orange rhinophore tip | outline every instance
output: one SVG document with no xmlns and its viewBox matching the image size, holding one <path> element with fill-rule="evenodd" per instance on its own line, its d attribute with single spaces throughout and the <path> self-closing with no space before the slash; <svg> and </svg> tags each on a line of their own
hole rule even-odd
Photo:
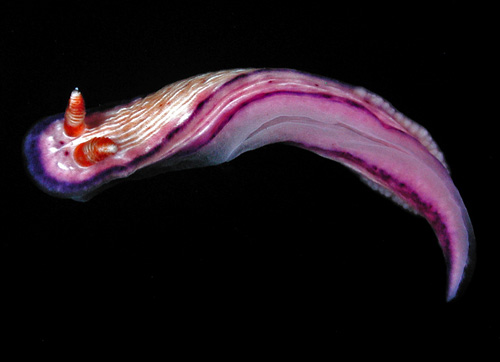
<svg viewBox="0 0 500 362">
<path fill-rule="evenodd" d="M 84 100 L 82 95 L 77 88 L 71 93 L 71 94 L 64 118 L 64 130 L 66 134 L 71 137 L 76 137 L 80 135 L 84 132 L 85 128 L 85 107 Z"/>
<path fill-rule="evenodd" d="M 115 142 L 110 139 L 106 137 L 97 137 L 91 139 L 88 141 L 78 145 L 74 151 L 74 159 L 80 166 L 87 167 L 97 163 L 114 154 L 119 150 Z"/>
</svg>

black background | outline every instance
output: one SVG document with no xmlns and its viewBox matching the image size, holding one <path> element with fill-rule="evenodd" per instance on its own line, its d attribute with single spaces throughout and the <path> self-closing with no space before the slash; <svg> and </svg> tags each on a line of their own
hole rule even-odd
<svg viewBox="0 0 500 362">
<path fill-rule="evenodd" d="M 470 346 L 500 343 L 498 284 L 498 237 L 491 232 L 498 215 L 494 170 L 499 161 L 494 139 L 494 117 L 480 113 L 491 106 L 485 101 L 489 54 L 487 21 L 474 25 L 470 22 L 488 13 L 486 8 L 475 13 L 455 4 L 440 9 L 408 6 L 387 7 L 286 5 L 278 8 L 254 3 L 243 6 L 125 4 L 109 9 L 82 4 L 76 6 L 9 8 L 1 14 L 1 136 L 4 190 L 0 260 L 2 330 L 7 334 L 0 342 L 45 347 L 74 345 L 84 349 L 95 345 L 158 346 L 169 353 L 180 348 L 185 353 L 234 350 L 242 356 L 269 347 L 274 354 L 289 351 L 335 355 L 338 344 L 376 342 L 381 351 L 391 352 L 401 342 L 424 348 L 432 342 L 458 350 Z M 24 169 L 21 151 L 22 139 L 31 125 L 45 116 L 62 112 L 72 89 L 79 86 L 89 108 L 148 94 L 170 83 L 204 72 L 241 67 L 278 67 L 295 68 L 364 87 L 389 100 L 396 108 L 428 129 L 444 152 L 455 182 L 469 211 L 478 241 L 476 272 L 464 296 L 453 303 L 445 303 L 446 276 L 443 257 L 430 226 L 422 219 L 408 213 L 363 185 L 354 174 L 337 164 L 298 149 L 275 144 L 243 155 L 234 161 L 215 167 L 163 174 L 147 179 L 122 183 L 83 203 L 49 197 L 32 184 Z"/>
</svg>

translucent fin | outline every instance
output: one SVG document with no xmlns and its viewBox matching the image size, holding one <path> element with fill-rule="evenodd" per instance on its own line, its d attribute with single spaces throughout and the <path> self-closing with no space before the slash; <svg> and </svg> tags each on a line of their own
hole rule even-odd
<svg viewBox="0 0 500 362">
<path fill-rule="evenodd" d="M 361 181 L 367 185 L 372 189 L 389 198 L 394 202 L 408 211 L 412 212 L 413 214 L 420 215 L 417 211 L 402 199 L 394 193 L 385 187 L 378 183 L 374 181 L 369 179 L 362 175 L 359 175 Z"/>
</svg>

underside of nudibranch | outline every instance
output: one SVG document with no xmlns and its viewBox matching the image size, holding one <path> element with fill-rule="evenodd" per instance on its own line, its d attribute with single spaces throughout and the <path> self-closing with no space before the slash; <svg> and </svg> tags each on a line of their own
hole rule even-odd
<svg viewBox="0 0 500 362">
<path fill-rule="evenodd" d="M 167 170 L 214 165 L 229 161 L 242 153 L 271 143 L 282 142 L 303 148 L 345 165 L 359 174 L 370 186 L 427 219 L 437 236 L 447 262 L 448 272 L 447 301 L 455 298 L 471 271 L 474 251 L 474 235 L 468 214 L 458 191 L 452 181 L 441 151 L 426 130 L 397 111 L 381 98 L 361 88 L 356 88 L 325 78 L 287 69 L 240 69 L 203 74 L 172 84 L 148 96 L 108 110 L 86 113 L 82 94 L 76 88 L 72 93 L 65 113 L 43 119 L 30 130 L 25 140 L 24 149 L 28 169 L 38 186 L 51 195 L 85 201 L 111 181 L 124 178 L 150 165 Z"/>
</svg>

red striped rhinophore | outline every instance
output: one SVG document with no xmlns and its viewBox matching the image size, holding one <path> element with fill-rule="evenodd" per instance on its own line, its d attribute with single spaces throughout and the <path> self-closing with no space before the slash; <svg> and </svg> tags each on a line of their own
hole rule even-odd
<svg viewBox="0 0 500 362">
<path fill-rule="evenodd" d="M 97 137 L 89 140 L 77 146 L 74 151 L 74 159 L 80 166 L 87 167 L 92 165 L 103 160 L 109 156 L 115 154 L 118 150 L 116 143 L 110 139 L 106 137 Z"/>
<path fill-rule="evenodd" d="M 76 137 L 80 135 L 84 132 L 85 128 L 85 106 L 83 97 L 79 90 L 75 89 L 71 94 L 67 109 L 66 110 L 64 118 L 64 131 L 68 137 Z"/>
</svg>

